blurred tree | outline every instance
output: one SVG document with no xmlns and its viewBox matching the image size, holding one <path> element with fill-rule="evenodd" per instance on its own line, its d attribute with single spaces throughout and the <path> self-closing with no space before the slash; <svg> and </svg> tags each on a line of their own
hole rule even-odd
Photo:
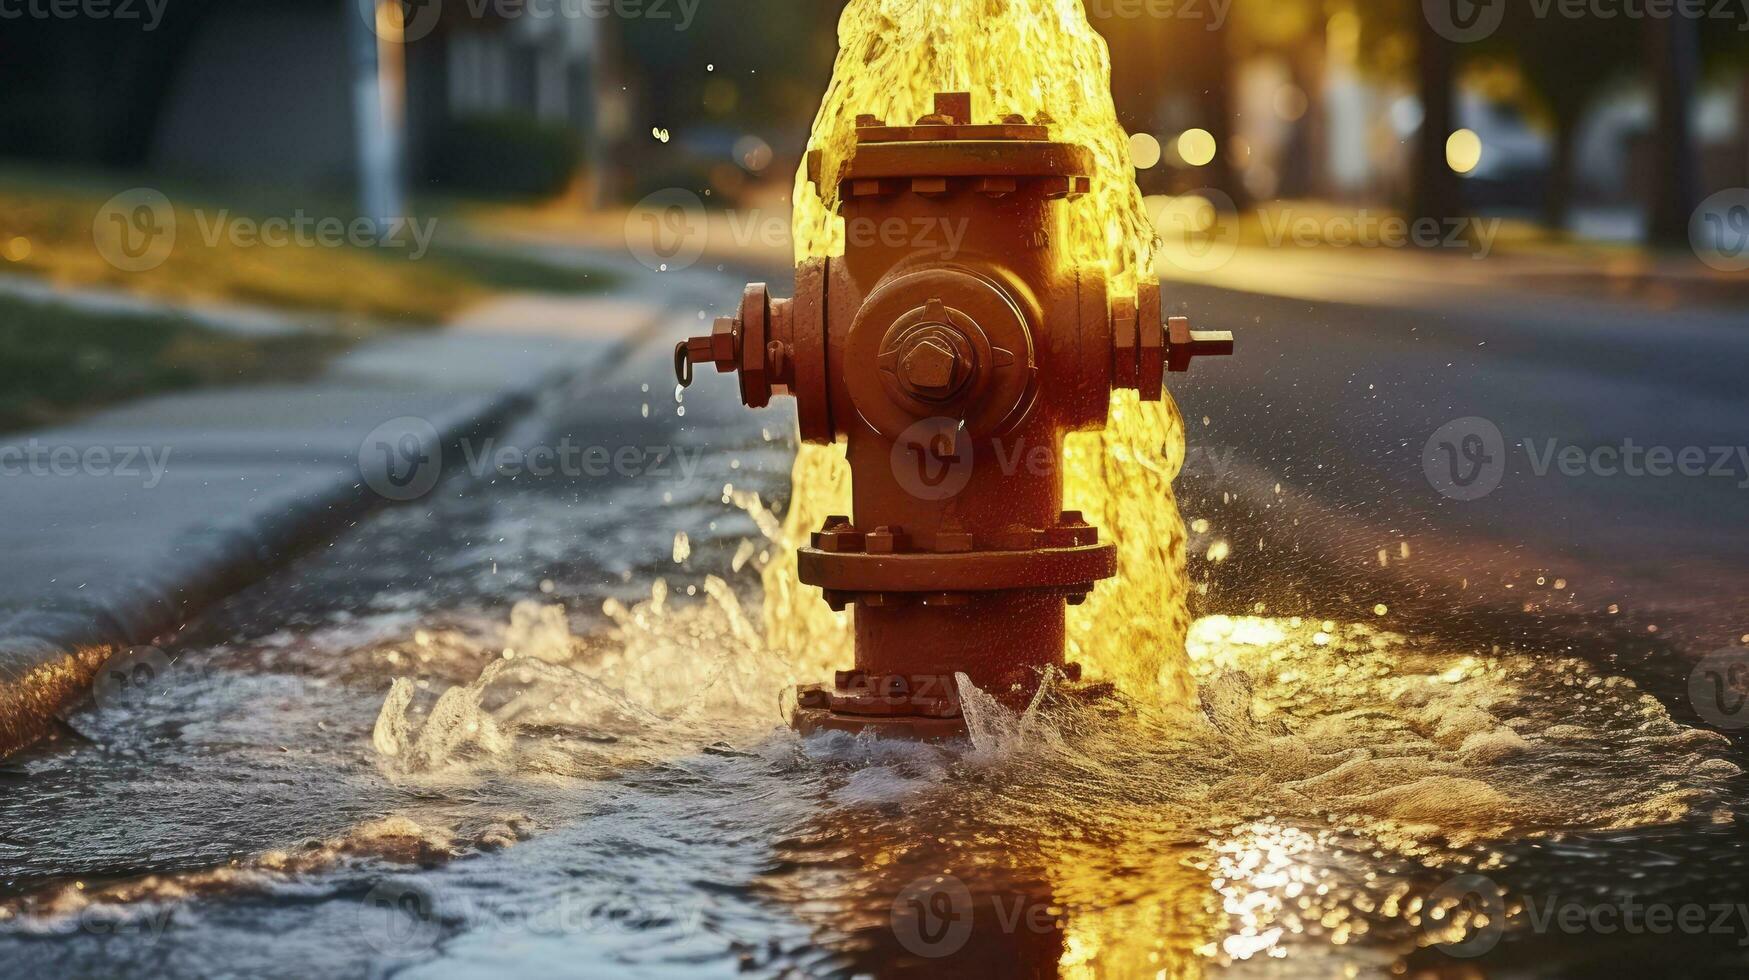
<svg viewBox="0 0 1749 980">
<path fill-rule="evenodd" d="M 1464 207 L 1459 176 L 1447 165 L 1446 142 L 1455 129 L 1457 76 L 1460 65 L 1460 47 L 1439 33 L 1425 14 L 1422 3 L 1414 0 L 1352 0 L 1349 10 L 1361 20 L 1361 67 L 1376 73 L 1392 76 L 1411 74 L 1423 116 L 1412 146 L 1408 210 L 1413 218 L 1445 219 L 1458 215 Z"/>
<path fill-rule="evenodd" d="M 1649 49 L 1648 64 L 1654 80 L 1656 113 L 1652 144 L 1652 195 L 1647 231 L 1648 241 L 1659 244 L 1686 244 L 1689 239 L 1689 224 L 1699 201 L 1699 166 L 1693 113 L 1699 66 L 1699 25 L 1697 19 L 1686 15 L 1680 4 L 1670 16 L 1649 19 L 1645 42 Z"/>
<path fill-rule="evenodd" d="M 1193 126 L 1210 132 L 1218 149 L 1213 160 L 1191 172 L 1181 172 L 1176 186 L 1157 186 L 1173 180 L 1166 170 L 1137 174 L 1145 192 L 1164 190 L 1179 192 L 1202 187 L 1216 189 L 1243 208 L 1246 196 L 1232 161 L 1236 146 L 1233 133 L 1235 83 L 1237 59 L 1232 49 L 1231 18 L 1217 18 L 1209 4 L 1180 8 L 1200 16 L 1140 16 L 1107 4 L 1088 4 L 1089 21 L 1106 40 L 1112 57 L 1113 93 L 1120 120 L 1133 132 L 1152 132 L 1166 142 Z"/>
<path fill-rule="evenodd" d="M 1447 163 L 1447 141 L 1456 128 L 1456 78 L 1458 55 L 1455 44 L 1435 30 L 1429 18 L 1418 17 L 1417 87 L 1423 112 L 1422 123 L 1415 140 L 1410 212 L 1413 217 L 1443 219 L 1457 215 L 1463 208 L 1459 177 Z"/>
<path fill-rule="evenodd" d="M 1576 145 L 1579 126 L 1588 107 L 1612 80 L 1631 73 L 1638 62 L 1643 26 L 1620 17 L 1603 18 L 1588 14 L 1577 17 L 1538 15 L 1530 4 L 1509 5 L 1500 29 L 1477 46 L 1484 58 L 1496 60 L 1521 83 L 1516 95 L 1533 119 L 1540 117 L 1551 133 L 1551 160 L 1543 204 L 1543 223 L 1554 231 L 1566 229 L 1576 190 Z"/>
<path fill-rule="evenodd" d="M 1249 197 L 1235 164 L 1238 148 L 1235 131 L 1238 56 L 1233 49 L 1233 21 L 1229 18 L 1211 25 L 1186 21 L 1200 36 L 1184 47 L 1185 61 L 1191 72 L 1190 88 L 1196 105 L 1200 126 L 1213 136 L 1216 153 L 1206 166 L 1206 186 L 1224 193 L 1238 211 L 1249 207 Z"/>
</svg>

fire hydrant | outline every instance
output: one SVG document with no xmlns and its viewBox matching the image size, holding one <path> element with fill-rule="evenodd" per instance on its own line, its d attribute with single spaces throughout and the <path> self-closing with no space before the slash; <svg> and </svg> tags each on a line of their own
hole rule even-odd
<svg viewBox="0 0 1749 980">
<path fill-rule="evenodd" d="M 838 673 L 834 685 L 801 688 L 794 723 L 803 731 L 832 728 L 926 737 L 950 736 L 965 730 L 957 673 L 1002 702 L 1025 702 L 1049 668 L 1073 682 L 1079 667 L 1065 663 L 1065 605 L 1082 603 L 1097 582 L 1115 574 L 1116 548 L 1077 512 L 1063 510 L 1062 445 L 1066 432 L 1104 428 L 1113 389 L 1135 388 L 1143 399 L 1160 400 L 1165 371 L 1186 371 L 1194 357 L 1233 353 L 1230 333 L 1193 331 L 1183 317 L 1162 321 L 1159 286 L 1143 282 L 1135 296 L 1111 294 L 1102 267 L 1076 267 L 1064 248 L 1065 202 L 1089 192 L 1094 160 L 1086 147 L 1050 141 L 1048 128 L 1013 115 L 991 125 L 973 125 L 968 93 L 937 94 L 934 112 L 911 126 L 890 126 L 870 115 L 858 118 L 856 154 L 838 175 L 846 254 L 799 265 L 793 299 L 773 299 L 764 283 L 747 286 L 736 316 L 717 319 L 712 333 L 676 347 L 677 378 L 685 386 L 698 363 L 737 373 L 743 402 L 757 409 L 779 394 L 795 397 L 802 439 L 823 444 L 845 438 L 853 485 L 853 514 L 830 517 L 799 555 L 800 579 L 819 588 L 835 611 L 854 605 L 855 667 Z M 818 184 L 818 155 L 809 161 Z"/>
</svg>

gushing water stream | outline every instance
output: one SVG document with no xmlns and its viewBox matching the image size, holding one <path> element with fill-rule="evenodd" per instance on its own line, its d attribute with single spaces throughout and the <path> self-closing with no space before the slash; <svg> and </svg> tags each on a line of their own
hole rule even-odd
<svg viewBox="0 0 1749 980">
<path fill-rule="evenodd" d="M 967 901 L 979 914 L 962 947 L 1043 975 L 1181 976 L 1293 957 L 1308 975 L 1401 967 L 1408 955 L 1474 925 L 1472 909 L 1428 900 L 1431 887 L 1456 872 L 1499 873 L 1547 846 L 1676 827 L 1689 836 L 1732 824 L 1729 782 L 1739 774 L 1721 737 L 1677 725 L 1654 697 L 1574 656 L 1465 648 L 1371 623 L 1210 614 L 1191 621 L 1184 528 L 1172 495 L 1186 445 L 1177 407 L 1118 399 L 1108 432 L 1069 445 L 1068 500 L 1120 541 L 1120 574 L 1073 614 L 1070 655 L 1117 692 L 1091 704 L 1046 689 L 1020 714 L 968 690 L 969 741 L 938 746 L 826 734 L 801 741 L 783 726 L 783 691 L 848 661 L 847 622 L 796 581 L 793 547 L 829 513 L 847 512 L 848 472 L 836 450 L 800 447 L 781 517 L 763 502 L 784 492 L 780 474 L 722 470 L 718 487 L 672 499 L 672 515 L 658 520 L 643 486 L 590 502 L 494 488 L 440 496 L 438 527 L 468 527 L 465 539 L 431 548 L 445 568 L 494 570 L 454 591 L 479 609 L 461 616 L 439 588 L 407 598 L 386 587 L 313 614 L 315 629 L 211 647 L 192 696 L 154 709 L 111 704 L 80 722 L 105 749 L 87 767 L 125 786 L 189 772 L 190 811 L 215 816 L 240 798 L 246 827 L 227 827 L 237 846 L 208 849 L 147 806 L 135 831 L 182 857 L 161 867 L 135 856 L 79 871 L 78 847 L 0 899 L 0 942 L 66 934 L 67 924 L 181 917 L 182 944 L 104 950 L 174 967 L 180 954 L 254 956 L 272 973 L 263 924 L 317 967 L 388 961 L 454 975 L 596 963 L 682 975 L 875 972 L 922 955 L 903 911 L 908 899 Z M 1062 138 L 1092 147 L 1101 171 L 1075 218 L 1076 247 L 1131 281 L 1151 269 L 1151 239 L 1110 98 L 1107 55 L 1076 0 L 851 0 L 840 29 L 841 56 L 812 140 L 833 172 L 857 113 L 921 116 L 936 90 L 967 90 L 990 111 L 1051 115 Z M 577 551 L 648 551 L 647 563 L 559 587 L 496 577 L 553 561 L 547 535 Z M 385 514 L 324 565 L 381 562 L 425 520 Z M 403 878 L 416 882 L 415 935 L 389 942 L 369 924 L 370 897 Z M 837 250 L 832 207 L 801 180 L 795 198 L 799 255 Z M 536 929 L 534 912 L 581 903 L 581 923 Z M 308 669 L 296 691 L 248 689 L 242 678 L 295 676 Z M 769 452 L 764 441 L 717 433 L 748 457 Z M 658 524 L 623 538 L 628 512 Z M 488 543 L 539 526 L 507 550 Z"/>
</svg>

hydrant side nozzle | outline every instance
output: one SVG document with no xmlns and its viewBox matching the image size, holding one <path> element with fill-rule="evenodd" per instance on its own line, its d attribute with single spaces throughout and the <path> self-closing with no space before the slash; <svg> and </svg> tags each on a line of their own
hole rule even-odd
<svg viewBox="0 0 1749 980">
<path fill-rule="evenodd" d="M 682 387 L 690 387 L 694 378 L 693 366 L 701 364 L 714 364 L 720 373 L 734 370 L 738 352 L 739 324 L 733 318 L 718 318 L 712 334 L 690 338 L 677 344 L 675 352 L 676 378 Z"/>
<path fill-rule="evenodd" d="M 692 382 L 696 365 L 713 364 L 719 373 L 736 375 L 742 403 L 753 408 L 766 408 L 777 395 L 796 398 L 803 437 L 811 442 L 829 442 L 836 436 L 831 425 L 825 374 L 825 285 L 827 262 L 809 261 L 798 267 L 795 296 L 791 299 L 774 298 L 764 282 L 746 285 L 734 315 L 717 318 L 710 334 L 691 338 L 678 344 L 675 351 L 676 378 L 684 388 Z"/>
<path fill-rule="evenodd" d="M 1112 384 L 1113 388 L 1137 390 L 1144 401 L 1160 401 L 1164 396 L 1164 373 L 1187 373 L 1194 358 L 1232 355 L 1236 346 L 1232 333 L 1225 331 L 1197 331 L 1192 329 L 1188 318 L 1180 316 L 1166 317 L 1163 325 L 1160 287 L 1157 283 L 1142 282 L 1135 298 L 1119 296 L 1112 299 L 1109 312 L 1112 343 Z"/>
<path fill-rule="evenodd" d="M 1189 371 L 1192 360 L 1197 357 L 1220 356 L 1231 356 L 1235 350 L 1235 339 L 1230 331 L 1198 331 L 1192 329 L 1188 317 L 1171 317 L 1168 322 L 1168 371 L 1175 373 L 1183 373 Z"/>
</svg>

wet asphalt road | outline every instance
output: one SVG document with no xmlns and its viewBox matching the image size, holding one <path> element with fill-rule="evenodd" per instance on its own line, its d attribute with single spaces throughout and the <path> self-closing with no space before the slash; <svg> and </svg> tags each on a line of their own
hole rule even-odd
<svg viewBox="0 0 1749 980">
<path fill-rule="evenodd" d="M 1660 311 L 1572 298 L 1536 297 L 1505 311 L 1497 300 L 1470 310 L 1398 310 L 1284 299 L 1173 284 L 1168 304 L 1240 334 L 1239 357 L 1198 365 L 1173 386 L 1188 422 L 1191 448 L 1181 497 L 1187 518 L 1208 517 L 1238 539 L 1269 538 L 1263 552 L 1241 547 L 1213 576 L 1230 606 L 1266 601 L 1279 609 L 1344 592 L 1370 607 L 1373 594 L 1460 620 L 1479 639 L 1570 629 L 1634 637 L 1695 657 L 1749 634 L 1749 363 L 1749 310 Z M 1460 611 L 1492 621 L 1492 631 Z"/>
</svg>

